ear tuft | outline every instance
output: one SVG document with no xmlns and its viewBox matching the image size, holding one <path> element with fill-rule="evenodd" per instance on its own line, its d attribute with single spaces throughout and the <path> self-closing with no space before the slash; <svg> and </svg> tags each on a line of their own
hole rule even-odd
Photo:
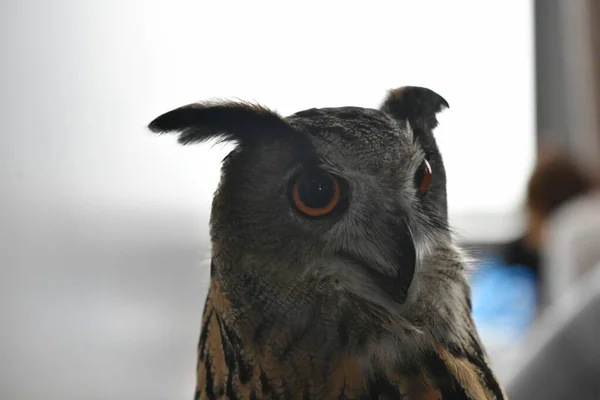
<svg viewBox="0 0 600 400">
<path fill-rule="evenodd" d="M 170 111 L 158 117 L 151 122 L 148 127 L 153 132 L 157 133 L 180 132 L 178 140 L 181 144 L 199 143 L 215 138 L 225 141 L 233 141 L 244 142 L 265 134 L 276 134 L 282 131 L 290 131 L 290 127 L 277 113 L 259 105 L 243 102 L 207 102 L 190 104 Z"/>
<path fill-rule="evenodd" d="M 379 109 L 400 120 L 408 120 L 413 124 L 425 123 L 425 129 L 434 129 L 437 125 L 437 121 L 436 114 L 449 107 L 448 102 L 441 96 L 432 90 L 423 87 L 409 86 L 405 86 L 391 90 Z"/>
</svg>

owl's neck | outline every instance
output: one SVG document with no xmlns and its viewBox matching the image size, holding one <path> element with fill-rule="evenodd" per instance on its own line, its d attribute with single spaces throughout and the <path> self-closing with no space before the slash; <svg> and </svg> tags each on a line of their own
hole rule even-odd
<svg viewBox="0 0 600 400">
<path fill-rule="evenodd" d="M 198 352 L 198 398 L 212 398 L 211 394 L 223 393 L 229 398 L 242 397 L 273 398 L 288 394 L 292 398 L 354 398 L 383 395 L 393 399 L 409 393 L 414 398 L 455 398 L 504 399 L 502 391 L 490 370 L 474 332 L 461 346 L 447 346 L 426 333 L 420 341 L 425 344 L 420 358 L 412 360 L 409 366 L 382 362 L 348 350 L 354 343 L 345 343 L 356 334 L 350 325 L 347 331 L 331 338 L 319 337 L 319 332 L 293 330 L 286 326 L 271 327 L 264 321 L 250 322 L 241 314 L 224 294 L 217 283 L 213 281 L 207 297 Z M 392 346 L 392 342 L 382 341 L 380 351 L 402 354 L 405 349 Z M 330 324 L 336 319 L 333 315 Z M 329 323 L 322 319 L 321 324 Z"/>
</svg>

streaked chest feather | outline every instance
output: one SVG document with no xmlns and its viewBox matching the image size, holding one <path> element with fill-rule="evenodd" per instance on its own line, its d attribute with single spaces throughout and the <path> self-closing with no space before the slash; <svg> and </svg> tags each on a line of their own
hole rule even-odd
<svg viewBox="0 0 600 400">
<path fill-rule="evenodd" d="M 198 349 L 198 359 L 196 399 L 425 399 L 505 399 L 504 394 L 488 365 L 475 333 L 470 333 L 461 345 L 445 345 L 432 337 L 426 337 L 427 343 L 417 361 L 409 363 L 379 363 L 358 355 L 346 355 L 341 351 L 319 356 L 297 349 L 286 354 L 269 346 L 261 348 L 244 343 L 236 331 L 228 325 L 215 304 L 219 305 L 219 296 L 215 296 L 213 287 L 206 303 Z M 321 353 L 326 353 L 328 349 L 323 348 Z"/>
</svg>

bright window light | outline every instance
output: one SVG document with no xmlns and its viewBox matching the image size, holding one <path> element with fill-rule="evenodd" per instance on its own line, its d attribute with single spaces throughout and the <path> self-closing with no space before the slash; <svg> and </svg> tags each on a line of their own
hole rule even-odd
<svg viewBox="0 0 600 400">
<path fill-rule="evenodd" d="M 407 0 L 363 2 L 361 6 L 344 1 L 266 2 L 174 0 L 170 1 L 108 0 L 104 2 L 63 2 L 62 9 L 39 1 L 37 6 L 24 2 L 13 2 L 8 28 L 24 41 L 11 43 L 11 54 L 23 55 L 23 65 L 15 64 L 15 57 L 7 57 L 8 66 L 27 79 L 6 81 L 13 109 L 14 129 L 26 126 L 41 137 L 39 146 L 18 144 L 32 136 L 8 135 L 9 147 L 24 150 L 4 156 L 7 165 L 29 165 L 32 177 L 44 172 L 38 183 L 29 178 L 29 199 L 47 204 L 37 194 L 39 185 L 47 186 L 46 195 L 60 195 L 58 204 L 71 203 L 68 208 L 89 216 L 104 208 L 167 213 L 177 212 L 205 220 L 219 176 L 220 161 L 230 147 L 199 146 L 182 149 L 173 138 L 161 139 L 150 134 L 144 126 L 160 113 L 190 102 L 215 98 L 238 98 L 260 102 L 286 115 L 311 107 L 348 105 L 378 107 L 389 89 L 403 85 L 420 85 L 433 89 L 447 99 L 451 108 L 439 115 L 440 125 L 435 132 L 446 164 L 451 222 L 457 232 L 469 240 L 503 240 L 517 231 L 525 181 L 534 161 L 534 69 L 532 1 L 483 2 L 479 0 Z M 40 28 L 25 28 L 24 23 L 54 32 L 49 36 Z M 30 110 L 36 108 L 36 119 L 31 119 Z"/>
</svg>

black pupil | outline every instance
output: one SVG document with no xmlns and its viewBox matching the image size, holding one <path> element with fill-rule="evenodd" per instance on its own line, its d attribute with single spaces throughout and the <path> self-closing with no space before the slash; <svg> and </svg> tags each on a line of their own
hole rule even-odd
<svg viewBox="0 0 600 400">
<path fill-rule="evenodd" d="M 307 207 L 315 209 L 325 208 L 329 205 L 335 194 L 335 187 L 331 177 L 325 174 L 317 172 L 309 172 L 300 178 L 298 185 L 298 193 L 301 200 Z"/>
</svg>

